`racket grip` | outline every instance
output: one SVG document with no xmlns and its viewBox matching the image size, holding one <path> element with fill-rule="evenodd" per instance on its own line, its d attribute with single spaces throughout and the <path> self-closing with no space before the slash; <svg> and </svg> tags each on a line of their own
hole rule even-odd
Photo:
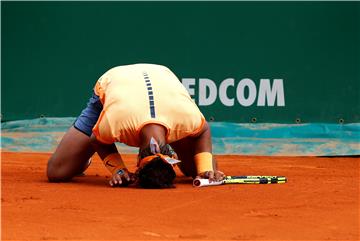
<svg viewBox="0 0 360 241">
<path fill-rule="evenodd" d="M 222 185 L 223 183 L 223 181 L 218 181 L 210 182 L 209 179 L 195 178 L 193 181 L 193 186 L 196 187 L 214 186 L 218 185 Z"/>
</svg>

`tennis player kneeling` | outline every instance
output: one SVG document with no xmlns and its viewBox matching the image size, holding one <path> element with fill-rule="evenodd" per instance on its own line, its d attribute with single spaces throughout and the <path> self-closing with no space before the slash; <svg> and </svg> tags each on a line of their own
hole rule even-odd
<svg viewBox="0 0 360 241">
<path fill-rule="evenodd" d="M 189 95 L 187 91 L 175 75 L 167 67 L 151 64 L 135 64 L 112 68 L 100 77 L 94 88 L 94 92 L 86 107 L 65 135 L 54 153 L 48 161 L 47 175 L 50 182 L 62 182 L 69 181 L 75 176 L 84 171 L 89 165 L 89 160 L 96 151 L 112 175 L 109 182 L 111 186 L 124 186 L 134 183 L 144 188 L 161 188 L 172 187 L 176 175 L 173 166 L 178 165 L 181 171 L 187 176 L 206 178 L 212 181 L 222 181 L 225 176 L 223 172 L 219 171 L 212 155 L 212 147 L 210 129 L 204 117 Z M 129 172 L 115 146 L 116 141 L 139 148 L 137 168 L 135 173 Z"/>
</svg>

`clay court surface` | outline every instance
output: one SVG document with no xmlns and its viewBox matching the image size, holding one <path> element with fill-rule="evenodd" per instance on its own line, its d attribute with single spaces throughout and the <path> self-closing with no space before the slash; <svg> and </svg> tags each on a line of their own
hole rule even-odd
<svg viewBox="0 0 360 241">
<path fill-rule="evenodd" d="M 215 187 L 197 188 L 192 187 L 190 179 L 180 175 L 176 182 L 176 188 L 163 190 L 146 190 L 135 188 L 110 188 L 107 183 L 108 173 L 97 156 L 84 176 L 75 178 L 72 183 L 48 183 L 45 174 L 46 165 L 49 154 L 39 153 L 2 153 L 2 225 L 2 240 L 192 240 L 359 240 L 359 158 L 274 157 L 224 156 L 217 156 L 219 167 L 229 175 L 283 175 L 288 177 L 288 184 L 256 185 L 224 185 Z M 131 170 L 134 170 L 135 155 L 124 155 L 125 159 Z"/>
</svg>

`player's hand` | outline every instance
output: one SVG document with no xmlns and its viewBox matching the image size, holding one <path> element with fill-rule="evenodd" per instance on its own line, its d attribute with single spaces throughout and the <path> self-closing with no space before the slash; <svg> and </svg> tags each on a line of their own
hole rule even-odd
<svg viewBox="0 0 360 241">
<path fill-rule="evenodd" d="M 222 172 L 218 170 L 216 171 L 208 171 L 201 173 L 196 177 L 198 178 L 209 179 L 210 182 L 218 181 L 222 181 L 225 177 L 225 174 Z"/>
<path fill-rule="evenodd" d="M 134 182 L 135 180 L 135 175 L 127 170 L 126 168 L 122 169 L 121 169 L 114 174 L 112 176 L 109 182 L 110 186 L 114 187 L 119 186 L 126 186 Z"/>
</svg>

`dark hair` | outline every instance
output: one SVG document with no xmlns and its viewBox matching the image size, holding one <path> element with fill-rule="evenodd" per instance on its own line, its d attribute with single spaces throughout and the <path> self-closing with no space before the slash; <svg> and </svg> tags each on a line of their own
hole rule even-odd
<svg viewBox="0 0 360 241">
<path fill-rule="evenodd" d="M 173 182 L 176 176 L 175 172 L 170 164 L 166 163 L 160 157 L 156 157 L 141 168 L 138 172 L 138 185 L 143 188 L 166 188 L 173 187 Z M 164 145 L 159 147 L 162 154 L 171 156 L 174 153 L 170 145 Z M 139 159 L 143 158 L 147 156 L 153 155 L 150 150 L 150 148 L 146 148 L 139 151 Z"/>
</svg>

